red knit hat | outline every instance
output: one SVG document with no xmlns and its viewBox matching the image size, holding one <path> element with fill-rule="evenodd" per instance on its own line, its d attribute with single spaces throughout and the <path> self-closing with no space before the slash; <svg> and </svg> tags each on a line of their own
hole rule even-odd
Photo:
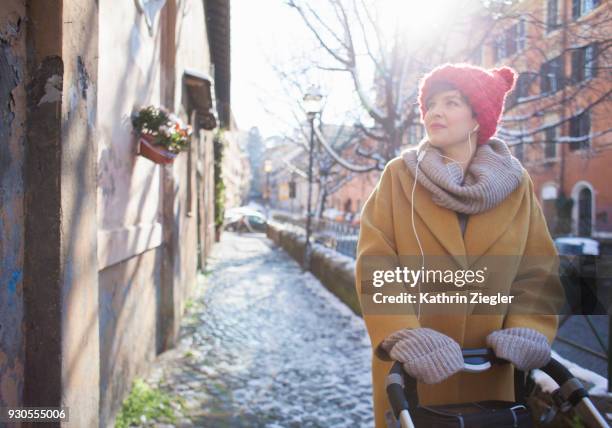
<svg viewBox="0 0 612 428">
<path fill-rule="evenodd" d="M 432 86 L 442 82 L 449 83 L 455 87 L 467 98 L 475 114 L 475 118 L 479 124 L 478 144 L 485 144 L 496 132 L 505 100 L 506 94 L 514 88 L 517 74 L 511 67 L 505 67 L 489 70 L 468 64 L 443 64 L 424 76 L 420 82 L 418 101 L 421 113 L 421 119 L 423 123 L 427 109 L 425 102 L 431 92 Z"/>
</svg>

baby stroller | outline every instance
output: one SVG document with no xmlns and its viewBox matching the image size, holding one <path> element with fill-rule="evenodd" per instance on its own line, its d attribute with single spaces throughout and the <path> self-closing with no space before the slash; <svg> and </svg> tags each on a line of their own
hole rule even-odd
<svg viewBox="0 0 612 428">
<path fill-rule="evenodd" d="M 458 404 L 423 406 L 419 406 L 416 379 L 405 373 L 400 362 L 395 362 L 387 377 L 386 389 L 393 415 L 388 415 L 387 422 L 388 427 L 399 428 L 477 428 L 493 427 L 500 428 L 525 428 L 532 427 L 531 411 L 526 403 L 527 382 L 531 379 L 523 372 L 515 369 L 515 392 L 516 402 L 493 400 Z M 555 380 L 560 387 L 553 394 L 554 405 L 545 416 L 550 418 L 540 420 L 544 423 L 549 422 L 558 410 L 565 412 L 573 407 L 589 428 L 609 428 L 609 425 L 594 406 L 582 384 L 558 361 L 552 359 L 542 370 Z M 463 349 L 465 371 L 479 372 L 489 369 L 492 364 L 510 363 L 496 357 L 490 348 Z"/>
</svg>

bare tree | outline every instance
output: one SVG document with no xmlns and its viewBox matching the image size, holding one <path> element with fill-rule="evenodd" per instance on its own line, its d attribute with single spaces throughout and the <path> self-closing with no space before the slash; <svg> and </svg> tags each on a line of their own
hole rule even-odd
<svg viewBox="0 0 612 428">
<path fill-rule="evenodd" d="M 398 26 L 389 32 L 382 30 L 393 26 L 386 22 L 382 22 L 374 2 L 365 0 L 325 0 L 326 8 L 315 8 L 312 3 L 304 0 L 287 0 L 287 4 L 297 11 L 325 54 L 323 59 L 313 59 L 314 66 L 321 70 L 346 74 L 350 79 L 363 110 L 372 125 L 368 126 L 359 120 L 354 124 L 366 137 L 362 142 L 376 142 L 376 146 L 362 144 L 357 147 L 356 154 L 374 161 L 379 169 L 399 153 L 401 145 L 406 142 L 405 136 L 407 128 L 420 122 L 419 112 L 416 107 L 417 81 L 423 74 L 442 62 L 450 60 L 465 61 L 472 57 L 481 43 L 470 30 L 470 13 L 458 13 L 446 27 L 432 31 L 426 42 L 416 45 L 409 41 Z M 465 46 L 451 55 L 447 49 L 451 37 L 460 37 L 465 40 Z M 373 70 L 372 80 L 364 80 L 365 70 Z M 456 3 L 473 4 L 473 0 Z"/>
<path fill-rule="evenodd" d="M 333 125 L 327 124 L 321 119 L 316 122 L 315 130 L 314 175 L 314 183 L 319 186 L 318 199 L 315 204 L 316 217 L 320 218 L 325 208 L 328 197 L 332 195 L 357 174 L 383 169 L 386 162 L 384 158 L 374 153 L 365 158 L 357 151 L 365 146 L 361 141 L 367 138 L 360 129 L 352 125 Z M 293 129 L 293 133 L 283 135 L 284 140 L 292 143 L 301 148 L 303 155 L 309 151 L 310 127 L 308 122 L 304 120 L 306 114 L 301 103 L 294 101 L 305 92 L 310 80 L 304 68 L 292 69 L 282 68 L 270 61 L 270 65 L 279 76 L 288 111 L 293 120 L 286 125 Z M 304 161 L 306 156 L 298 155 L 284 162 L 284 168 L 302 177 L 307 177 L 305 164 L 300 164 L 300 160 Z M 351 112 L 347 112 L 345 117 L 349 119 L 356 116 Z M 276 111 L 268 111 L 269 114 L 280 119 Z M 308 62 L 303 60 L 297 62 L 308 67 Z M 324 116 L 323 111 L 320 117 Z"/>
<path fill-rule="evenodd" d="M 328 125 L 320 121 L 315 129 L 315 140 L 314 163 L 315 167 L 314 182 L 319 188 L 315 209 L 316 217 L 320 218 L 326 207 L 327 199 L 358 174 L 378 170 L 378 163 L 367 165 L 363 164 L 364 160 L 354 153 L 359 139 L 363 138 L 361 132 L 353 127 L 344 125 Z M 309 148 L 307 142 L 309 138 L 310 129 L 301 122 L 296 129 L 294 136 L 284 135 L 283 139 L 294 144 L 302 150 L 296 154 L 284 164 L 286 169 L 306 179 L 306 161 Z"/>
</svg>

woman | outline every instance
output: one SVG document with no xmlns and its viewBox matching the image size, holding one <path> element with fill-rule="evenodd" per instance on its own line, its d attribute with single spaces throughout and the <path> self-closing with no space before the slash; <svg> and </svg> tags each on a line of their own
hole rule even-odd
<svg viewBox="0 0 612 428">
<path fill-rule="evenodd" d="M 491 347 L 498 357 L 510 360 L 518 369 L 527 370 L 541 367 L 549 361 L 552 343 L 558 326 L 555 301 L 562 293 L 561 284 L 551 274 L 557 267 L 557 255 L 528 174 L 502 141 L 493 137 L 499 122 L 506 95 L 515 86 L 516 74 L 511 68 L 488 70 L 465 64 L 446 64 L 435 69 L 420 81 L 418 101 L 427 136 L 416 149 L 408 150 L 388 163 L 376 187 L 363 207 L 356 265 L 356 285 L 365 321 L 374 351 L 372 360 L 373 388 L 376 427 L 385 427 L 385 413 L 389 411 L 384 382 L 393 360 L 402 362 L 405 370 L 417 379 L 420 404 L 443 404 L 492 399 L 514 401 L 513 365 L 497 365 L 483 373 L 464 373 L 461 348 Z M 519 262 L 507 262 L 504 271 L 495 276 L 494 285 L 498 290 L 516 293 L 521 303 L 536 309 L 512 313 L 445 313 L 439 310 L 420 311 L 421 307 L 398 312 L 397 305 L 385 313 L 373 297 L 382 288 L 374 288 L 364 266 L 371 263 L 371 256 L 388 256 L 383 265 L 405 255 L 424 259 L 445 256 L 455 264 L 455 269 L 482 268 L 488 256 L 504 256 Z"/>
</svg>

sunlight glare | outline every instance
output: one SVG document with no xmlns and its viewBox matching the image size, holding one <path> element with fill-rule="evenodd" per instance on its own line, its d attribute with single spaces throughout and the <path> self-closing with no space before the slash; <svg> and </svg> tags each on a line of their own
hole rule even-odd
<svg viewBox="0 0 612 428">
<path fill-rule="evenodd" d="M 434 31 L 441 31 L 446 25 L 461 2 L 456 0 L 429 0 L 425 1 L 417 0 L 377 0 L 376 3 L 379 19 L 384 31 L 391 34 L 395 31 L 415 42 L 425 39 L 430 32 Z"/>
</svg>

